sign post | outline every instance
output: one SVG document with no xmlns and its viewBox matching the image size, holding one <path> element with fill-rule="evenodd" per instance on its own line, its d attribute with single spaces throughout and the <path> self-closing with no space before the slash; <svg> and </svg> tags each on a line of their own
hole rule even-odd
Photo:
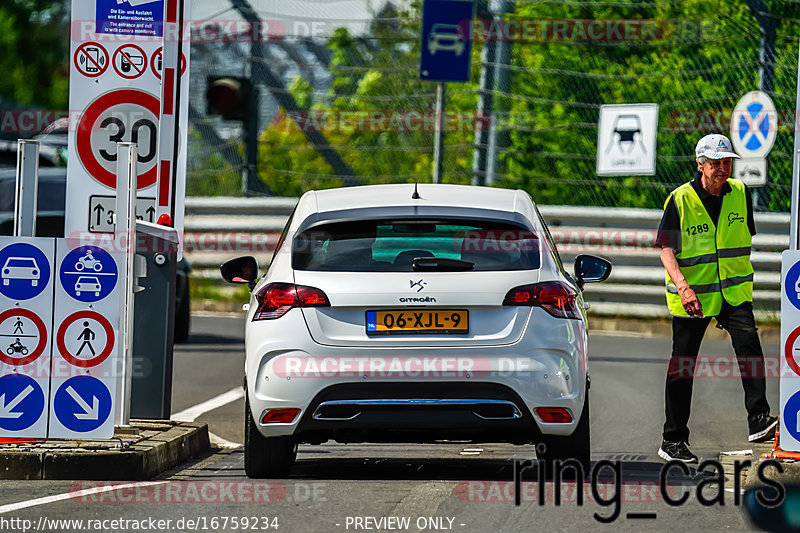
<svg viewBox="0 0 800 533">
<path fill-rule="evenodd" d="M 37 208 L 38 173 L 39 145 L 38 141 L 25 140 L 20 139 L 18 143 L 14 224 L 14 236 L 35 236 Z"/>
</svg>

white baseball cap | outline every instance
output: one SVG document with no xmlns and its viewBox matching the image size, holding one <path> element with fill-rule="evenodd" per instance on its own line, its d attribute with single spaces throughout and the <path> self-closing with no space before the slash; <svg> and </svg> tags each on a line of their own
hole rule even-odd
<svg viewBox="0 0 800 533">
<path fill-rule="evenodd" d="M 695 151 L 696 153 L 696 158 L 705 157 L 709 159 L 740 158 L 733 150 L 730 139 L 726 136 L 721 134 L 710 134 L 705 136 L 697 143 Z"/>
</svg>

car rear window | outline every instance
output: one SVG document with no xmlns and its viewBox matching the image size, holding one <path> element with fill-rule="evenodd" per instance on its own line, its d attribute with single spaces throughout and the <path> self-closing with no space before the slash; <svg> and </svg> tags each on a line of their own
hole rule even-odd
<svg viewBox="0 0 800 533">
<path fill-rule="evenodd" d="M 466 270 L 485 271 L 522 270 L 538 269 L 540 265 L 539 240 L 535 233 L 525 228 L 506 222 L 448 219 L 440 220 L 401 219 L 397 220 L 357 220 L 316 225 L 298 234 L 293 241 L 292 264 L 295 270 L 354 272 L 413 271 L 412 263 L 415 258 L 435 257 L 466 261 L 474 265 Z"/>
</svg>

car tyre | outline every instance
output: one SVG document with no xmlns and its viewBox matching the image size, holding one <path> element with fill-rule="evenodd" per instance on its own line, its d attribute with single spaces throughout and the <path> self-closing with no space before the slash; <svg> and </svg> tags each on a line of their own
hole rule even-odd
<svg viewBox="0 0 800 533">
<path fill-rule="evenodd" d="M 579 423 L 571 436 L 546 436 L 541 440 L 545 447 L 539 458 L 542 462 L 547 473 L 547 477 L 551 478 L 554 471 L 554 463 L 559 460 L 562 464 L 566 461 L 571 459 L 576 461 L 582 466 L 584 479 L 588 479 L 591 465 L 590 421 L 589 408 L 589 391 L 587 386 L 584 403 Z M 563 469 L 563 473 L 571 473 L 572 469 Z"/>
<path fill-rule="evenodd" d="M 265 437 L 259 432 L 251 413 L 249 399 L 245 403 L 245 432 L 244 443 L 245 471 L 248 477 L 257 479 L 270 478 L 284 478 L 288 476 L 292 463 L 296 460 L 297 446 L 292 437 Z"/>
<path fill-rule="evenodd" d="M 190 296 L 187 278 L 186 282 L 186 286 L 181 299 L 177 307 L 175 315 L 174 340 L 175 343 L 183 343 L 187 342 L 190 334 L 191 314 Z"/>
</svg>

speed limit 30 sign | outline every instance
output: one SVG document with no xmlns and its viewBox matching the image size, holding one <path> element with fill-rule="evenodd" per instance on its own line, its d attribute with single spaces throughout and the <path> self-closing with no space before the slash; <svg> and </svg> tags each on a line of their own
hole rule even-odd
<svg viewBox="0 0 800 533">
<path fill-rule="evenodd" d="M 112 189 L 116 189 L 117 142 L 135 142 L 138 148 L 137 183 L 139 190 L 153 185 L 156 179 L 156 163 L 158 135 L 159 100 L 154 96 L 143 91 L 127 89 L 106 92 L 90 103 L 80 118 L 77 129 L 77 151 L 81 163 L 90 176 L 101 184 Z"/>
</svg>

